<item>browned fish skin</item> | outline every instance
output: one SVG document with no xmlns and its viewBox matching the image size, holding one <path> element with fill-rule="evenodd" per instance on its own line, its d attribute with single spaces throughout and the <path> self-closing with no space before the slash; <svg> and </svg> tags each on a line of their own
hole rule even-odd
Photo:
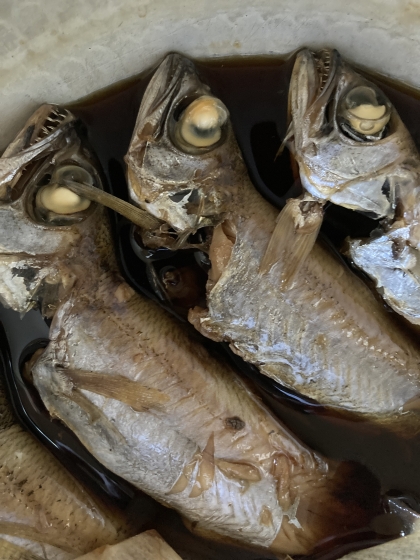
<svg viewBox="0 0 420 560">
<path fill-rule="evenodd" d="M 27 240 L 44 248 L 43 255 L 28 256 L 29 246 L 22 250 L 25 240 L 4 237 L 0 261 L 31 270 L 36 268 L 40 283 L 21 290 L 18 277 L 3 293 L 10 305 L 25 307 L 38 294 L 47 294 L 52 316 L 50 343 L 33 368 L 35 383 L 48 410 L 67 424 L 87 447 L 104 465 L 166 505 L 175 508 L 188 519 L 196 531 L 283 553 L 308 553 L 320 539 L 364 524 L 376 508 L 377 486 L 365 473 L 351 465 L 339 465 L 325 460 L 295 440 L 242 384 L 230 367 L 209 354 L 197 341 L 194 333 L 184 329 L 154 303 L 134 293 L 118 274 L 107 220 L 103 209 L 95 206 L 77 215 L 65 225 L 56 226 L 28 215 L 28 204 L 36 185 L 28 182 L 28 190 L 10 206 L 0 206 L 0 226 L 4 216 L 14 215 L 14 221 L 33 233 Z M 42 163 L 55 174 L 62 161 L 89 168 L 86 152 L 81 152 L 78 138 L 73 132 L 67 132 L 67 147 Z M 347 479 L 351 483 L 352 495 L 344 492 Z M 46 289 L 54 281 L 55 291 Z M 45 239 L 51 239 L 50 253 Z"/>
<path fill-rule="evenodd" d="M 141 560 L 182 560 L 180 556 L 167 544 L 157 532 L 153 530 L 149 530 L 118 544 L 111 547 L 107 546 L 93 551 L 76 560 L 140 560 L 139 555 L 139 551 L 141 554 Z"/>
<path fill-rule="evenodd" d="M 13 543 L 19 544 L 25 555 L 21 557 L 29 560 L 32 552 L 47 560 L 69 560 L 98 546 L 115 543 L 125 538 L 130 534 L 127 527 L 120 526 L 121 521 L 109 513 L 107 509 L 93 501 L 91 497 L 43 447 L 28 433 L 19 426 L 13 416 L 5 395 L 5 389 L 0 377 L 0 537 L 12 543 L 4 543 L 0 540 L 0 557 L 5 560 L 19 558 L 18 551 L 13 548 Z"/>
<path fill-rule="evenodd" d="M 362 415 L 381 422 L 404 423 L 416 431 L 419 425 L 416 416 L 403 410 L 404 404 L 420 395 L 420 353 L 418 347 L 401 333 L 391 317 L 375 299 L 363 282 L 338 261 L 320 244 L 316 244 L 289 290 L 282 290 L 279 281 L 282 272 L 275 266 L 265 274 L 259 274 L 259 267 L 275 225 L 277 211 L 257 193 L 250 182 L 229 122 L 224 131 L 224 141 L 203 153 L 185 154 L 171 141 L 170 124 L 181 101 L 202 93 L 204 87 L 194 72 L 192 63 L 175 54 L 166 58 L 155 75 L 144 97 L 127 158 L 130 189 L 133 199 L 160 219 L 164 219 L 182 236 L 187 227 L 181 228 L 182 215 L 190 215 L 184 203 L 180 203 L 174 217 L 168 200 L 176 195 L 181 183 L 183 191 L 191 186 L 206 197 L 222 200 L 229 186 L 229 198 L 221 213 L 211 216 L 215 225 L 222 222 L 229 235 L 216 226 L 210 254 L 215 267 L 218 247 L 223 255 L 208 278 L 207 310 L 196 309 L 190 312 L 190 320 L 200 332 L 216 340 L 229 340 L 232 349 L 246 360 L 257 365 L 261 372 L 325 405 Z M 176 171 L 176 181 L 159 165 L 168 154 Z M 170 83 L 176 93 L 171 97 L 164 97 L 165 86 L 175 75 L 178 86 Z M 212 171 L 221 161 L 216 182 Z M 234 235 L 234 243 L 229 252 L 229 241 Z"/>
</svg>

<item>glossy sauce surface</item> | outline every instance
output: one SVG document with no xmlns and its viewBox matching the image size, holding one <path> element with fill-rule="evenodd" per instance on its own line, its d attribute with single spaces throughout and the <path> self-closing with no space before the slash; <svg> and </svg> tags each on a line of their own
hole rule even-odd
<svg viewBox="0 0 420 560">
<path fill-rule="evenodd" d="M 274 58 L 248 58 L 197 62 L 200 76 L 229 109 L 234 129 L 251 177 L 257 189 L 275 205 L 281 207 L 287 198 L 300 191 L 294 179 L 287 150 L 280 156 L 276 155 L 287 128 L 287 105 L 288 87 L 293 61 Z M 309 446 L 331 458 L 356 461 L 368 467 L 380 481 L 383 492 L 395 491 L 405 495 L 420 496 L 420 438 L 408 440 L 366 423 L 350 421 L 329 413 L 319 406 L 284 390 L 243 363 L 240 359 L 227 355 L 258 390 L 265 401 L 283 422 Z M 89 142 L 102 163 L 110 192 L 127 200 L 124 157 L 128 148 L 142 96 L 152 75 L 152 71 L 117 85 L 69 107 L 84 123 Z M 18 362 L 22 360 L 22 331 L 28 341 L 46 340 L 48 329 L 36 312 L 17 326 L 16 316 L 10 311 L 0 310 L 0 319 L 5 327 L 11 353 L 8 381 L 15 407 L 22 421 L 45 442 L 65 438 L 65 445 L 60 446 L 55 443 L 56 453 L 69 465 L 72 457 L 82 454 L 81 463 L 90 464 L 93 472 L 101 468 L 78 448 L 68 453 L 73 441 L 60 424 L 42 421 L 42 406 L 18 377 Z M 233 559 L 238 558 L 262 558 L 260 554 L 249 553 L 208 542 L 190 535 L 182 526 L 177 514 L 131 491 L 130 487 L 109 473 L 100 474 L 95 478 L 89 475 L 84 478 L 94 489 L 110 495 L 120 507 L 139 508 L 146 527 L 155 527 L 184 558 Z M 204 296 L 205 276 L 197 268 L 194 254 L 186 252 L 174 254 L 162 251 L 139 258 L 133 251 L 130 241 L 130 224 L 114 214 L 112 219 L 121 268 L 131 284 L 181 317 L 185 316 L 186 300 L 162 301 L 150 272 L 149 259 L 157 276 L 172 266 L 195 271 L 192 277 L 198 287 L 194 297 L 199 298 Z M 322 231 L 333 248 L 339 248 L 347 235 L 356 236 L 368 235 L 377 222 L 330 204 Z M 420 101 L 410 93 L 379 81 L 380 85 L 396 107 L 419 148 L 420 144 Z M 332 560 L 355 548 L 374 544 L 386 538 L 368 528 L 359 534 L 334 543 L 327 543 L 313 556 L 313 560 Z M 203 343 L 219 351 L 215 344 L 203 339 Z M 80 476 L 83 466 L 74 473 Z"/>
</svg>

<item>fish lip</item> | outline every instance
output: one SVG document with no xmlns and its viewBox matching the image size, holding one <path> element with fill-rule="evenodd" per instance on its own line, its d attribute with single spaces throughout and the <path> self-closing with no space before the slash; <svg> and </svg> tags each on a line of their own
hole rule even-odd
<svg viewBox="0 0 420 560">
<path fill-rule="evenodd" d="M 314 83 L 309 74 L 309 70 L 305 73 L 308 81 L 308 89 L 313 89 L 313 95 L 308 105 L 308 109 L 315 104 L 322 98 L 323 100 L 328 94 L 328 98 L 332 93 L 334 88 L 336 75 L 341 63 L 341 55 L 336 49 L 328 48 L 324 48 L 318 51 L 313 51 L 305 47 L 297 53 L 295 64 L 297 68 L 306 64 L 307 68 L 313 71 L 314 79 L 316 78 L 316 83 Z"/>
<path fill-rule="evenodd" d="M 50 140 L 52 136 L 57 134 L 59 130 L 65 129 L 69 124 L 74 122 L 76 118 L 69 110 L 55 104 L 43 104 L 33 113 L 25 124 L 23 128 L 9 145 L 3 153 L 2 158 L 9 158 L 13 156 L 17 156 L 20 152 L 27 150 L 37 144 L 45 144 Z"/>
</svg>

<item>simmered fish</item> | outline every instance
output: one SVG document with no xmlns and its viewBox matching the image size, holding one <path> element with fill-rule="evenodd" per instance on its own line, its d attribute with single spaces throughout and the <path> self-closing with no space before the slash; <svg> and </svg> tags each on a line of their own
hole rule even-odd
<svg viewBox="0 0 420 560">
<path fill-rule="evenodd" d="M 106 508 L 95 502 L 91 497 L 73 478 L 49 452 L 17 424 L 7 401 L 2 379 L 0 377 L 0 559 L 5 560 L 70 560 L 96 547 L 119 542 L 131 534 L 128 524 L 122 524 L 123 518 L 119 519 Z"/>
<path fill-rule="evenodd" d="M 49 344 L 36 360 L 32 370 L 35 384 L 49 412 L 69 426 L 88 449 L 105 466 L 167 506 L 177 509 L 196 533 L 265 548 L 278 553 L 309 553 L 321 538 L 362 525 L 377 508 L 377 486 L 365 470 L 352 464 L 338 464 L 325 460 L 294 439 L 239 380 L 232 369 L 200 345 L 193 330 L 186 330 L 154 303 L 136 294 L 118 273 L 107 219 L 103 207 L 74 194 L 74 184 L 101 190 L 101 177 L 79 136 L 70 113 L 51 106 L 41 108 L 32 120 L 42 129 L 42 115 L 51 113 L 64 116 L 48 131 L 59 143 L 56 150 L 47 150 L 32 169 L 20 169 L 20 177 L 7 192 L 10 196 L 0 204 L 0 262 L 7 274 L 2 275 L 1 290 L 3 301 L 16 309 L 26 310 L 36 301 L 52 319 Z M 32 130 L 25 127 L 19 137 L 30 137 Z"/>
<path fill-rule="evenodd" d="M 361 212 L 381 220 L 379 228 L 373 232 L 371 239 L 349 240 L 349 255 L 353 262 L 374 280 L 379 292 L 393 309 L 415 324 L 420 324 L 420 198 L 420 157 L 411 137 L 394 107 L 379 88 L 353 70 L 334 49 L 324 49 L 315 53 L 304 48 L 297 56 L 290 85 L 289 102 L 291 121 L 287 143 L 298 164 L 302 183 L 312 201 L 322 205 L 327 201 Z"/>
<path fill-rule="evenodd" d="M 261 373 L 325 405 L 396 426 L 403 424 L 416 432 L 419 427 L 418 415 L 412 410 L 418 407 L 420 392 L 420 352 L 416 343 L 403 333 L 361 280 L 319 242 L 309 252 L 300 271 L 286 291 L 282 286 L 282 271 L 278 261 L 262 273 L 262 260 L 276 226 L 277 211 L 258 194 L 251 184 L 228 117 L 228 110 L 200 80 L 192 62 L 178 55 L 170 55 L 161 64 L 144 95 L 127 158 L 130 194 L 136 203 L 166 224 L 157 229 L 143 232 L 144 243 L 153 246 L 189 246 L 188 234 L 200 230 L 211 235 L 209 254 L 211 265 L 207 286 L 207 309 L 194 308 L 190 312 L 190 320 L 200 332 L 215 340 L 229 342 L 233 351 L 258 367 Z M 288 205 L 304 232 L 310 234 L 317 225 L 318 207 L 306 199 Z M 286 226 L 284 239 L 280 230 L 281 249 L 287 250 L 290 242 Z M 201 105 L 203 117 L 196 110 Z"/>
<path fill-rule="evenodd" d="M 116 545 L 103 547 L 85 555 L 77 560 L 182 560 L 180 556 L 167 544 L 157 532 L 152 529 Z"/>
</svg>

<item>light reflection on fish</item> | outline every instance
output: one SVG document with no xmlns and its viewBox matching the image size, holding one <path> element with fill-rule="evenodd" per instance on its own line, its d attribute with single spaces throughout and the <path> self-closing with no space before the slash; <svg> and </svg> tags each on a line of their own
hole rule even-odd
<svg viewBox="0 0 420 560">
<path fill-rule="evenodd" d="M 109 512 L 107 508 L 95 502 L 54 457 L 28 433 L 19 426 L 13 415 L 7 400 L 2 378 L 0 376 L 0 559 L 5 560 L 38 560 L 70 560 L 97 547 L 118 542 L 131 534 L 128 525 L 121 525 L 121 520 Z"/>
<path fill-rule="evenodd" d="M 19 180 L 3 191 L 7 196 L 0 205 L 0 263 L 4 271 L 0 285 L 1 299 L 12 308 L 25 311 L 36 302 L 52 320 L 49 345 L 36 360 L 32 370 L 36 387 L 51 414 L 61 419 L 103 465 L 166 505 L 177 509 L 187 520 L 191 529 L 200 534 L 264 548 L 276 553 L 309 553 L 321 538 L 364 524 L 376 507 L 377 485 L 364 470 L 352 464 L 337 464 L 323 459 L 294 439 L 244 386 L 229 366 L 212 356 L 196 341 L 194 331 L 188 332 L 154 303 L 134 293 L 119 275 L 104 208 L 74 195 L 73 188 L 78 181 L 88 189 L 101 189 L 101 179 L 86 147 L 81 142 L 75 127 L 58 124 L 53 128 L 58 150 L 46 151 L 31 169 L 22 170 Z M 38 124 L 48 112 L 43 106 L 30 121 Z M 205 204 L 216 211 L 220 204 L 216 201 Z M 26 126 L 19 137 L 30 135 Z M 67 111 L 66 118 L 70 125 L 73 117 Z M 187 216 L 186 227 L 192 227 Z"/>
<path fill-rule="evenodd" d="M 364 213 L 381 220 L 379 228 L 373 232 L 371 239 L 349 240 L 348 253 L 353 262 L 373 279 L 380 293 L 392 308 L 414 324 L 420 324 L 420 158 L 414 142 L 394 107 L 378 87 L 357 73 L 333 49 L 324 49 L 315 53 L 303 48 L 297 55 L 290 84 L 289 105 L 291 124 L 286 142 L 298 164 L 302 184 L 311 198 L 322 205 L 327 201 Z"/>
<path fill-rule="evenodd" d="M 189 246 L 186 234 L 203 226 L 212 239 L 209 254 L 212 266 L 207 286 L 207 309 L 196 308 L 190 311 L 190 320 L 200 332 L 215 340 L 229 342 L 233 351 L 257 366 L 262 373 L 325 405 L 395 426 L 403 424 L 416 432 L 419 428 L 418 415 L 407 411 L 418 407 L 420 392 L 420 351 L 416 344 L 398 329 L 392 318 L 377 301 L 363 282 L 321 244 L 316 243 L 288 290 L 281 289 L 281 269 L 278 262 L 261 274 L 261 261 L 275 230 L 282 250 L 288 248 L 291 240 L 286 236 L 282 221 L 276 225 L 277 211 L 258 194 L 251 184 L 231 127 L 227 110 L 218 99 L 208 104 L 211 92 L 200 80 L 191 62 L 177 55 L 170 55 L 161 64 L 144 95 L 127 157 L 129 188 L 133 200 L 161 220 L 166 220 L 166 228 L 144 232 L 143 241 L 170 245 L 165 234 L 170 229 Z M 311 201 L 300 200 L 287 207 L 306 217 L 301 230 L 309 234 L 316 230 L 318 208 Z M 214 116 L 202 127 L 194 109 L 195 122 L 189 114 L 189 104 L 200 102 Z M 178 140 L 184 133 L 185 123 L 189 124 L 188 139 L 194 143 L 191 130 L 201 142 L 202 138 L 214 138 L 213 144 L 186 147 L 187 139 Z M 180 189 L 189 189 L 201 204 L 192 209 L 185 199 L 176 199 Z M 274 244 L 274 253 L 280 249 Z M 174 200 L 178 207 L 173 211 Z"/>
</svg>

